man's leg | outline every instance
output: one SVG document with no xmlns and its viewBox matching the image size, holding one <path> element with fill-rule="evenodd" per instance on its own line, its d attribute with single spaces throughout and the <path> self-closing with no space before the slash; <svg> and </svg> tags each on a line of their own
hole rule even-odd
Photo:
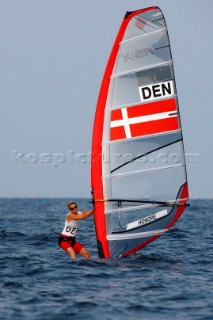
<svg viewBox="0 0 213 320">
<path fill-rule="evenodd" d="M 84 257 L 84 258 L 89 259 L 91 258 L 91 256 L 89 252 L 87 250 L 81 243 L 76 241 L 73 247 L 73 248 L 75 251 L 77 253 Z"/>
<path fill-rule="evenodd" d="M 71 247 L 70 247 L 65 251 L 68 253 L 72 259 L 76 259 L 76 255 L 74 249 Z"/>
<path fill-rule="evenodd" d="M 84 258 L 89 259 L 91 258 L 91 256 L 89 252 L 87 251 L 85 247 L 84 247 L 80 250 L 79 254 L 83 256 Z"/>
</svg>

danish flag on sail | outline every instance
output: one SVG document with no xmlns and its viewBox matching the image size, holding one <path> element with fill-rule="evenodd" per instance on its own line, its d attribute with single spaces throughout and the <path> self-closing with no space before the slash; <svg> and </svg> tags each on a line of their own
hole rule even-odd
<svg viewBox="0 0 213 320">
<path fill-rule="evenodd" d="M 130 139 L 133 137 L 143 136 L 162 133 L 167 132 L 174 131 L 179 129 L 178 115 L 177 112 L 176 101 L 173 97 L 172 99 L 163 100 L 156 102 L 134 106 L 125 107 L 120 109 L 112 110 L 111 114 L 110 133 L 110 141 L 117 140 L 126 139 Z"/>
</svg>

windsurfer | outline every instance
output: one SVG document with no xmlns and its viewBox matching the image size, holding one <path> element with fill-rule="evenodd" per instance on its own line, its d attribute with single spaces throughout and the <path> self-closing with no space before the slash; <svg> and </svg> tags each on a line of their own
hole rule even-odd
<svg viewBox="0 0 213 320">
<path fill-rule="evenodd" d="M 77 230 L 78 225 L 80 221 L 87 218 L 93 214 L 93 210 L 85 211 L 78 211 L 78 207 L 76 202 L 72 201 L 67 204 L 68 209 L 70 210 L 66 217 L 64 229 L 59 237 L 59 245 L 63 250 L 69 254 L 71 258 L 76 259 L 76 253 L 77 253 L 81 255 L 87 259 L 90 259 L 91 257 L 90 253 L 87 250 L 81 243 L 76 241 L 75 237 Z"/>
</svg>

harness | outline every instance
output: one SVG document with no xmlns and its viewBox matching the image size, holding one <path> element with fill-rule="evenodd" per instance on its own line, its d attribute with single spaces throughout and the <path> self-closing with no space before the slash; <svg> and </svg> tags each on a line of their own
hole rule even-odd
<svg viewBox="0 0 213 320">
<path fill-rule="evenodd" d="M 69 243 L 71 246 L 72 248 L 74 246 L 76 241 L 75 237 L 65 237 L 60 235 L 58 241 L 59 247 L 62 241 L 63 242 L 66 241 L 64 242 L 69 242 Z"/>
</svg>

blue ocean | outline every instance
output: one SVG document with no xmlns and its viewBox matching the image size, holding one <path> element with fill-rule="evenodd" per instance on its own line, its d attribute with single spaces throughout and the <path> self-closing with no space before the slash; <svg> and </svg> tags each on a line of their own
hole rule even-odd
<svg viewBox="0 0 213 320">
<path fill-rule="evenodd" d="M 92 254 L 92 260 L 85 260 L 81 257 L 73 261 L 63 250 L 58 247 L 58 236 L 63 228 L 65 216 L 67 212 L 66 203 L 71 199 L 58 199 L 54 198 L 44 199 L 0 199 L 0 318 L 1 319 L 25 320 L 33 319 L 43 320 L 84 319 L 106 320 L 133 319 L 173 319 L 202 320 L 213 319 L 213 297 L 212 290 L 213 282 L 212 267 L 213 263 L 212 248 L 212 220 L 213 200 L 191 200 L 191 204 L 170 231 L 142 250 L 126 258 L 110 259 L 99 259 L 97 255 L 95 232 L 93 217 L 82 221 L 79 227 L 77 238 Z M 85 210 L 91 208 L 88 199 L 75 199 L 80 209 Z"/>
</svg>

